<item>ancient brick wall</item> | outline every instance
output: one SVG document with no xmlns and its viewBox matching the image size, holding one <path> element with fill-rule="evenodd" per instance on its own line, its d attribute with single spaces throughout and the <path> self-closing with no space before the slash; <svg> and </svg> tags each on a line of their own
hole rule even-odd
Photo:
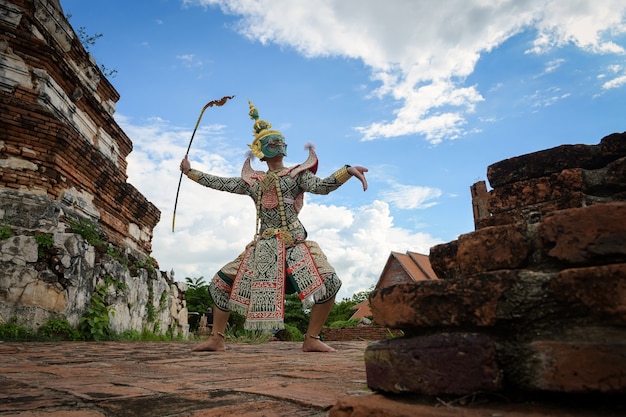
<svg viewBox="0 0 626 417">
<path fill-rule="evenodd" d="M 101 225 L 111 242 L 120 246 L 127 246 L 147 254 L 151 252 L 152 231 L 160 217 L 160 211 L 130 184 L 126 183 L 126 158 L 132 149 L 132 143 L 113 118 L 118 94 L 86 51 L 64 16 L 57 1 L 42 0 L 0 2 L 0 128 L 0 190 L 12 190 L 28 194 L 39 194 L 60 202 Z"/>
<path fill-rule="evenodd" d="M 440 279 L 377 289 L 371 294 L 370 303 L 374 320 L 383 326 L 403 330 L 407 336 L 374 344 L 365 352 L 369 387 L 384 392 L 399 392 L 435 395 L 483 392 L 544 393 L 615 395 L 626 393 L 626 132 L 605 136 L 598 145 L 566 145 L 501 161 L 488 167 L 487 176 L 493 189 L 488 191 L 484 181 L 471 186 L 476 231 L 459 236 L 457 240 L 430 248 L 430 263 Z"/>
<path fill-rule="evenodd" d="M 111 332 L 122 333 L 128 330 L 187 335 L 188 327 L 184 296 L 185 284 L 173 282 L 172 275 L 158 270 L 158 264 L 150 255 L 153 230 L 160 218 L 160 211 L 127 181 L 127 157 L 132 150 L 132 142 L 113 118 L 119 95 L 86 50 L 65 17 L 58 0 L 0 0 L 0 324 L 17 318 L 18 323 L 36 330 L 48 320 L 63 318 L 76 327 L 86 313 L 95 291 L 105 289 Z M 86 228 L 93 231 L 97 238 L 84 233 Z M 83 221 L 82 232 L 74 226 Z"/>
</svg>

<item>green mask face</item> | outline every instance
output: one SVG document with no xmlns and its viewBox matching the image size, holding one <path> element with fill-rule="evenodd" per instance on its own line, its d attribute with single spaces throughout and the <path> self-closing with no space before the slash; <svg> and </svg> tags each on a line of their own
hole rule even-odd
<svg viewBox="0 0 626 417">
<path fill-rule="evenodd" d="M 271 134 L 266 136 L 261 139 L 261 150 L 264 156 L 264 159 L 268 159 L 280 155 L 287 156 L 286 150 L 287 146 L 285 143 L 285 140 L 283 136 L 278 134 Z"/>
</svg>

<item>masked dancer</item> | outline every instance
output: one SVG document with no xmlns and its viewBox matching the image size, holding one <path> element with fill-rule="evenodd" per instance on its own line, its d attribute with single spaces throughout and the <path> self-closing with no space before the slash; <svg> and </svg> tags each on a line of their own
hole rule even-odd
<svg viewBox="0 0 626 417">
<path fill-rule="evenodd" d="M 320 340 L 320 333 L 334 304 L 335 297 L 341 285 L 340 279 L 317 243 L 307 239 L 307 231 L 297 216 L 303 205 L 304 193 L 327 194 L 337 189 L 354 176 L 362 183 L 363 190 L 367 190 L 366 167 L 346 165 L 324 179 L 316 176 L 318 161 L 313 146 L 308 146 L 309 155 L 304 163 L 286 168 L 283 163 L 287 147 L 284 136 L 267 121 L 260 119 L 257 108 L 249 101 L 250 116 L 254 121 L 254 140 L 249 146 L 251 151 L 242 168 L 241 177 L 220 177 L 192 169 L 186 154 L 179 168 L 190 179 L 211 189 L 250 196 L 256 207 L 256 230 L 254 239 L 236 259 L 223 266 L 214 276 L 209 286 L 215 307 L 212 331 L 208 339 L 195 347 L 193 351 L 222 351 L 226 349 L 225 333 L 230 311 L 235 311 L 247 317 L 243 328 L 250 330 L 275 330 L 284 328 L 284 294 L 298 293 L 304 308 L 311 308 L 310 317 L 302 348 L 304 352 L 332 352 L 336 350 Z M 251 165 L 253 155 L 267 164 L 267 172 L 254 170 Z"/>
</svg>

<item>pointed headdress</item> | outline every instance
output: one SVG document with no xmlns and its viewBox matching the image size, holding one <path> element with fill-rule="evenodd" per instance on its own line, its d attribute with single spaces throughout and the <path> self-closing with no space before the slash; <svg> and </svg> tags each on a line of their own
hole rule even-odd
<svg viewBox="0 0 626 417">
<path fill-rule="evenodd" d="M 257 109 L 249 99 L 249 105 L 250 109 L 249 114 L 250 118 L 255 121 L 253 128 L 254 142 L 248 145 L 253 155 L 262 160 L 263 160 L 268 156 L 263 153 L 263 142 L 280 138 L 284 142 L 284 137 L 280 131 L 275 130 L 271 130 L 272 125 L 267 121 L 259 119 L 259 114 Z"/>
</svg>

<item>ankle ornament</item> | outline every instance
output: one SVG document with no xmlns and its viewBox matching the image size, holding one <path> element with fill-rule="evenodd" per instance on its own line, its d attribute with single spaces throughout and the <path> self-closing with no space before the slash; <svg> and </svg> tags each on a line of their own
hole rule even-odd
<svg viewBox="0 0 626 417">
<path fill-rule="evenodd" d="M 220 332 L 212 332 L 211 331 L 210 336 L 218 335 L 222 337 L 224 340 L 225 338 L 225 337 L 224 333 Z"/>
<path fill-rule="evenodd" d="M 321 338 L 318 334 L 318 336 L 315 336 L 307 334 L 306 336 L 307 336 L 313 339 L 320 340 L 321 340 Z"/>
</svg>

